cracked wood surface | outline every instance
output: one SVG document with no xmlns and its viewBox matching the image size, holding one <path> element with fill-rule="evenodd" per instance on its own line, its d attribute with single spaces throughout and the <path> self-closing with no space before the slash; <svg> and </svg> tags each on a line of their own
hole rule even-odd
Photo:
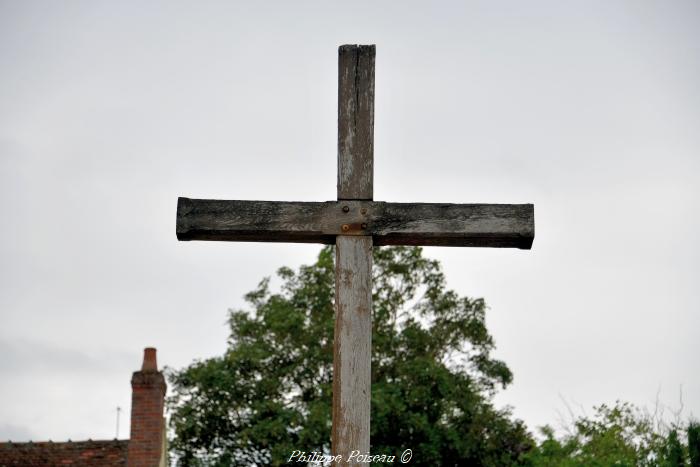
<svg viewBox="0 0 700 467">
<path fill-rule="evenodd" d="M 338 199 L 353 200 L 371 200 L 373 196 L 373 159 L 375 51 L 375 45 L 344 45 L 339 48 L 338 128 Z"/>
<path fill-rule="evenodd" d="M 177 237 L 182 240 L 254 241 L 334 244 L 336 235 L 372 236 L 374 245 L 415 245 L 530 248 L 534 237 L 534 208 L 532 204 L 457 204 L 435 203 L 395 203 L 368 201 L 293 202 L 205 200 L 180 198 L 178 202 Z"/>
<path fill-rule="evenodd" d="M 339 227 L 342 234 L 336 236 L 336 275 L 334 347 L 334 368 L 331 443 L 332 454 L 342 459 L 333 465 L 353 466 L 366 465 L 349 459 L 352 452 L 368 453 L 370 448 L 371 354 L 372 236 L 350 236 L 358 234 L 365 234 L 371 223 L 369 219 L 373 210 L 370 206 L 364 206 L 356 200 L 373 200 L 373 146 L 375 45 L 344 45 L 339 48 L 338 129 L 338 174 L 337 197 L 341 202 L 324 204 L 323 228 L 335 233 Z"/>
<path fill-rule="evenodd" d="M 353 450 L 363 454 L 369 452 L 370 446 L 371 344 L 372 327 L 371 323 L 372 293 L 372 237 L 337 236 L 336 245 L 335 302 L 336 308 L 334 339 L 334 363 L 332 423 L 332 451 L 334 455 L 341 455 L 344 461 L 336 464 L 343 465 L 363 465 L 356 462 L 346 462 Z"/>
</svg>

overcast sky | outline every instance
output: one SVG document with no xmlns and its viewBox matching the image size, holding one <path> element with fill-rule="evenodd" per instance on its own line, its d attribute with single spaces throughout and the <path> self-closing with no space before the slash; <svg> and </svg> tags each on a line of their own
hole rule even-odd
<svg viewBox="0 0 700 467">
<path fill-rule="evenodd" d="M 484 297 L 490 306 L 487 321 L 497 343 L 496 355 L 514 370 L 514 383 L 496 398 L 532 427 L 558 421 L 568 402 L 576 411 L 620 399 L 652 408 L 656 400 L 675 410 L 682 391 L 684 414 L 700 416 L 700 248 L 698 244 L 700 198 L 700 3 L 692 1 L 368 2 L 45 2 L 0 0 L 0 440 L 114 438 L 117 405 L 124 408 L 120 437 L 128 437 L 131 373 L 140 367 L 143 346 L 157 346 L 159 363 L 176 368 L 225 351 L 227 309 L 243 306 L 242 296 L 279 267 L 313 262 L 319 245 L 177 242 L 175 232 L 176 197 L 319 201 L 336 199 L 337 46 L 347 43 L 376 43 L 375 199 L 384 201 L 535 203 L 536 237 L 532 251 L 458 248 L 425 248 L 425 255 L 442 261 L 450 286 L 465 296 Z"/>
</svg>

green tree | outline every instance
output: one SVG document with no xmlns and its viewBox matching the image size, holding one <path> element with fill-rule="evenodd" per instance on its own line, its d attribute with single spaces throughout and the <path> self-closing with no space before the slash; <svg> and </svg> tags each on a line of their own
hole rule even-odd
<svg viewBox="0 0 700 467">
<path fill-rule="evenodd" d="M 485 301 L 461 297 L 447 288 L 438 262 L 424 258 L 419 247 L 375 248 L 374 259 L 371 437 L 373 454 L 400 454 L 405 448 L 413 449 L 413 465 L 470 465 L 501 466 L 516 465 L 534 444 L 522 422 L 513 420 L 508 410 L 496 409 L 491 402 L 492 394 L 512 381 L 512 374 L 504 363 L 490 356 L 495 344 L 485 325 Z M 293 450 L 328 452 L 330 448 L 334 275 L 333 248 L 325 247 L 314 265 L 303 266 L 296 272 L 284 267 L 277 272 L 283 284 L 278 292 L 271 293 L 267 279 L 245 297 L 250 309 L 229 311 L 230 339 L 224 356 L 197 362 L 169 376 L 174 395 L 169 400 L 174 453 L 182 465 L 284 465 Z"/>
<path fill-rule="evenodd" d="M 666 463 L 668 467 L 684 467 L 685 465 L 683 448 L 679 439 L 677 430 L 673 429 L 669 433 L 666 440 Z"/>
<path fill-rule="evenodd" d="M 700 424 L 695 421 L 691 421 L 688 425 L 687 430 L 688 450 L 689 454 L 689 458 L 691 467 L 700 467 Z"/>
<path fill-rule="evenodd" d="M 602 467 L 606 466 L 639 467 L 647 466 L 680 467 L 685 466 L 685 449 L 678 437 L 678 425 L 666 428 L 646 412 L 628 403 L 618 402 L 614 406 L 603 405 L 596 407 L 593 417 L 582 416 L 575 419 L 565 435 L 557 438 L 552 428 L 547 426 L 541 430 L 544 438 L 537 447 L 525 455 L 526 462 L 533 467 Z"/>
</svg>

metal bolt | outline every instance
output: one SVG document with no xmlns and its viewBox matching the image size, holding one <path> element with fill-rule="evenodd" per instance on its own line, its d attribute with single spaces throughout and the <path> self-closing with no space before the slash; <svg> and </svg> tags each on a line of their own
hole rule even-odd
<svg viewBox="0 0 700 467">
<path fill-rule="evenodd" d="M 362 229 L 366 229 L 367 228 L 367 224 L 366 223 L 362 223 L 361 226 Z"/>
<path fill-rule="evenodd" d="M 366 208 L 362 208 L 361 210 L 361 214 L 364 215 L 366 215 L 367 211 L 367 209 Z"/>
<path fill-rule="evenodd" d="M 349 212 L 350 208 L 349 210 L 349 206 L 345 205 L 347 206 L 343 206 L 342 209 L 342 211 L 346 213 Z"/>
<path fill-rule="evenodd" d="M 349 229 L 350 228 L 348 224 L 343 224 L 341 227 L 342 231 L 348 231 Z"/>
</svg>

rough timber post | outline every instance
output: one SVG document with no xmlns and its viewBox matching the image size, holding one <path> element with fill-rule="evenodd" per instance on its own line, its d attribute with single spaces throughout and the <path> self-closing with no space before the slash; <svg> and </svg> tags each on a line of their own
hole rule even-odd
<svg viewBox="0 0 700 467">
<path fill-rule="evenodd" d="M 349 223 L 342 226 L 342 230 L 356 235 L 339 235 L 336 240 L 336 313 L 334 345 L 333 411 L 332 416 L 332 454 L 342 456 L 342 465 L 361 465 L 361 463 L 348 461 L 351 452 L 369 453 L 370 444 L 371 345 L 372 236 L 350 231 L 367 229 L 367 224 L 358 225 Z M 344 45 L 339 48 L 338 141 L 338 200 L 373 200 L 373 145 L 375 45 Z M 341 211 L 350 214 L 350 207 L 341 204 Z"/>
</svg>

